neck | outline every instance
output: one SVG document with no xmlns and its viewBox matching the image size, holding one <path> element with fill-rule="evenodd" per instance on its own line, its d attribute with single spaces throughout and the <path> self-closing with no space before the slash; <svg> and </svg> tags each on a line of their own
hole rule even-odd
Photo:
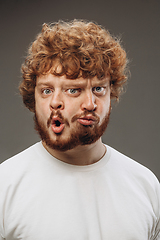
<svg viewBox="0 0 160 240">
<path fill-rule="evenodd" d="M 82 166 L 85 165 L 89 165 L 99 161 L 102 158 L 106 151 L 106 149 L 101 140 L 100 138 L 98 141 L 92 144 L 83 146 L 78 146 L 75 148 L 64 152 L 49 148 L 45 143 L 46 142 L 42 142 L 43 145 L 50 154 L 56 158 L 66 163 L 68 163 L 74 165 L 78 165 Z"/>
</svg>

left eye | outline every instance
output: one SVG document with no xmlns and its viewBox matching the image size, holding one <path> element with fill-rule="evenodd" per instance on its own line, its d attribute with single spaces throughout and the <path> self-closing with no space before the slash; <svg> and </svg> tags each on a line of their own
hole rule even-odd
<svg viewBox="0 0 160 240">
<path fill-rule="evenodd" d="M 74 94 L 78 92 L 78 89 L 68 89 L 68 91 L 70 94 Z"/>
<path fill-rule="evenodd" d="M 97 87 L 93 90 L 97 92 L 102 92 L 104 88 L 102 87 Z"/>
<path fill-rule="evenodd" d="M 46 95 L 50 94 L 51 92 L 51 90 L 49 89 L 44 89 L 42 92 Z"/>
<path fill-rule="evenodd" d="M 94 86 L 93 91 L 95 94 L 100 94 L 101 95 L 105 94 L 105 88 L 103 87 L 95 87 Z"/>
</svg>

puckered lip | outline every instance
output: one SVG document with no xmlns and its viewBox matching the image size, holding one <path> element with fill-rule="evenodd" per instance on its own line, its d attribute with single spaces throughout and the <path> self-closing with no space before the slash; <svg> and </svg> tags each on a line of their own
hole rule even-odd
<svg viewBox="0 0 160 240">
<path fill-rule="evenodd" d="M 52 119 L 51 123 L 52 125 L 56 124 L 57 120 L 58 122 L 59 120 L 60 124 L 63 124 L 63 120 L 56 116 L 55 115 Z"/>
<path fill-rule="evenodd" d="M 94 123 L 98 121 L 97 120 L 94 116 L 90 115 L 86 115 L 88 116 L 81 117 L 77 119 L 78 122 L 83 125 L 88 126 L 86 125 L 91 125 L 96 124 Z"/>
<path fill-rule="evenodd" d="M 97 121 L 97 119 L 92 115 L 88 115 L 83 117 L 81 117 L 77 119 L 81 119 L 88 120 Z"/>
<path fill-rule="evenodd" d="M 51 123 L 51 127 L 52 131 L 56 134 L 61 134 L 65 126 L 64 122 L 63 121 L 63 120 L 58 117 L 54 116 L 52 119 Z"/>
</svg>

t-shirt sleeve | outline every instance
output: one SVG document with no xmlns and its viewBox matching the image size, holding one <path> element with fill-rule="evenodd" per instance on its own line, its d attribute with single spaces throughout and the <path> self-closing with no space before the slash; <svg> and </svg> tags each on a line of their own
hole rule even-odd
<svg viewBox="0 0 160 240">
<path fill-rule="evenodd" d="M 0 164 L 0 240 L 4 240 L 5 239 L 4 232 L 4 214 L 5 198 L 6 194 L 5 185 L 6 181 L 4 181 L 5 177 L 4 179 L 4 173 L 3 168 Z"/>
<path fill-rule="evenodd" d="M 156 189 L 157 199 L 156 198 L 157 202 L 157 221 L 156 223 L 153 238 L 152 236 L 151 240 L 160 240 L 160 185 L 157 179 Z"/>
<path fill-rule="evenodd" d="M 2 237 L 0 233 L 0 240 L 4 240 L 6 239 Z"/>
<path fill-rule="evenodd" d="M 160 240 L 160 217 L 159 219 L 155 230 L 155 234 L 153 238 L 151 239 L 156 240 Z"/>
<path fill-rule="evenodd" d="M 0 196 L 1 194 L 0 199 L 1 197 L 0 202 L 0 240 L 6 239 L 4 238 L 3 237 L 3 231 L 4 233 L 3 222 L 4 219 L 3 214 L 3 206 L 2 197 L 3 199 L 1 188 L 0 191 Z"/>
</svg>

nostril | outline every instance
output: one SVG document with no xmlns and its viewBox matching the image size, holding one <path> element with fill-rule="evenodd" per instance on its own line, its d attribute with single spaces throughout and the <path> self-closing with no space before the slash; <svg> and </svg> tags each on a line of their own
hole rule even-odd
<svg viewBox="0 0 160 240">
<path fill-rule="evenodd" d="M 58 108 L 59 110 L 62 106 L 63 105 L 58 105 L 57 109 Z"/>
<path fill-rule="evenodd" d="M 62 105 L 61 104 L 57 106 L 52 104 L 51 107 L 53 109 L 61 109 L 62 107 Z"/>
<path fill-rule="evenodd" d="M 59 97 L 57 96 L 54 97 L 54 95 L 50 102 L 50 107 L 53 109 L 63 109 L 64 107 L 64 103 L 61 98 L 59 95 Z"/>
</svg>

